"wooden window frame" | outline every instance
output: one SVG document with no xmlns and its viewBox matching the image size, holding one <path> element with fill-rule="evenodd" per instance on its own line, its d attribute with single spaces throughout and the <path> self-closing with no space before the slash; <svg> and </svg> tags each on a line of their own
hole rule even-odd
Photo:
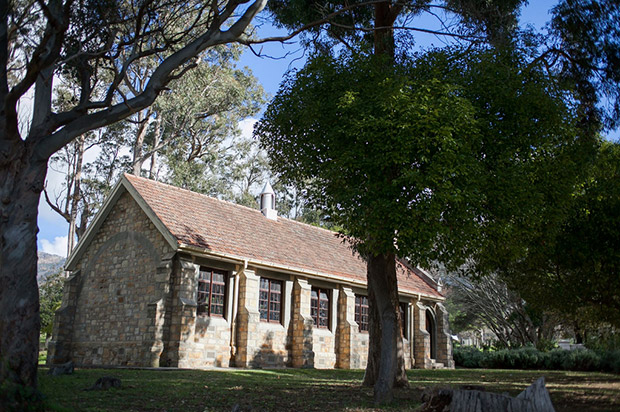
<svg viewBox="0 0 620 412">
<path fill-rule="evenodd" d="M 399 302 L 399 309 L 401 317 L 401 328 L 403 336 L 404 339 L 408 339 L 407 332 L 408 303 L 404 302 Z"/>
<path fill-rule="evenodd" d="M 199 273 L 197 291 L 197 315 L 200 316 L 225 318 L 226 310 L 226 298 L 228 275 L 226 271 L 211 268 L 201 267 Z M 212 303 L 214 295 L 223 297 L 221 305 Z M 213 285 L 222 286 L 223 288 L 223 293 L 213 293 Z M 214 281 L 214 274 L 222 275 L 224 282 Z M 221 306 L 222 313 L 213 313 L 213 306 Z M 201 291 L 201 284 L 208 284 L 209 291 L 208 292 Z M 208 280 L 202 277 L 203 274 L 208 274 Z M 204 310 L 200 309 L 204 306 Z M 201 299 L 201 293 L 203 297 Z"/>
<path fill-rule="evenodd" d="M 369 320 L 370 314 L 369 310 L 368 297 L 363 295 L 355 295 L 355 320 L 359 327 L 358 331 L 364 333 L 368 333 L 369 329 Z M 362 321 L 363 317 L 362 309 L 366 308 L 367 321 L 365 322 Z M 363 301 L 363 300 L 365 300 L 365 305 Z"/>
<path fill-rule="evenodd" d="M 316 317 L 312 316 L 314 324 L 314 327 L 322 329 L 330 329 L 331 321 L 331 290 L 324 288 L 312 287 L 311 292 L 311 316 L 313 309 L 316 309 Z M 327 317 L 320 317 L 320 307 L 321 301 L 327 301 Z M 321 292 L 327 295 L 327 299 L 321 299 Z M 316 292 L 317 299 L 312 297 L 312 292 Z M 325 319 L 325 325 L 321 325 L 321 319 Z"/>
<path fill-rule="evenodd" d="M 274 323 L 282 324 L 282 307 L 283 301 L 282 299 L 284 283 L 283 281 L 269 278 L 261 277 L 259 281 L 259 317 L 261 322 Z M 277 312 L 277 320 L 272 318 L 272 314 L 271 303 L 277 303 L 272 299 L 272 295 L 279 295 L 279 309 Z M 267 304 L 266 315 L 268 316 L 264 320 L 262 316 L 261 304 L 264 300 Z M 279 292 L 272 290 L 272 285 L 277 284 L 281 287 Z M 267 300 L 261 298 L 261 292 L 267 292 Z M 263 289 L 263 281 L 267 281 L 267 289 Z"/>
</svg>

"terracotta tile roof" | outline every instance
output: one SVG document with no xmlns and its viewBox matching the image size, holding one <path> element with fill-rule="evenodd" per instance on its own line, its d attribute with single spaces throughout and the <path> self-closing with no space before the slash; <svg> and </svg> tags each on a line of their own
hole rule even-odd
<svg viewBox="0 0 620 412">
<path fill-rule="evenodd" d="M 280 217 L 275 221 L 265 218 L 260 211 L 213 198 L 200 194 L 143 178 L 126 174 L 125 177 L 179 243 L 251 260 L 255 260 L 328 275 L 366 283 L 366 263 L 334 232 Z M 436 297 L 443 297 L 425 278 L 424 274 L 399 261 L 397 267 L 400 290 Z"/>
</svg>

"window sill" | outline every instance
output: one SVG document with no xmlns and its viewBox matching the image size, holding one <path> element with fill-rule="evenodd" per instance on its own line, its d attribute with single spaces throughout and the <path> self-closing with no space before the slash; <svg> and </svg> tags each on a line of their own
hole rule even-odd
<svg viewBox="0 0 620 412">
<path fill-rule="evenodd" d="M 259 328 L 265 330 L 279 330 L 283 331 L 284 329 L 283 325 L 281 323 L 271 322 L 260 321 L 259 324 Z"/>
<path fill-rule="evenodd" d="M 229 326 L 229 322 L 223 317 L 219 316 L 197 315 L 196 319 L 196 323 L 199 324 L 210 326 Z"/>
<path fill-rule="evenodd" d="M 326 328 L 319 328 L 315 326 L 314 328 L 313 326 L 313 333 L 317 334 L 318 335 L 329 336 L 333 336 L 333 332 L 330 329 Z"/>
</svg>

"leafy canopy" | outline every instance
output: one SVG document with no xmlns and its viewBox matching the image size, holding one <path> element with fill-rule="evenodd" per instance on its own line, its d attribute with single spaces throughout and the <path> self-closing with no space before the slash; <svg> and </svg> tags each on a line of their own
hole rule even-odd
<svg viewBox="0 0 620 412">
<path fill-rule="evenodd" d="M 575 192 L 571 201 L 567 218 L 563 221 L 556 235 L 545 243 L 530 244 L 526 258 L 507 267 L 503 274 L 524 297 L 539 306 L 552 308 L 582 322 L 607 323 L 620 327 L 620 215 L 620 144 L 605 142 L 600 148 L 594 163 L 585 179 Z"/>
<path fill-rule="evenodd" d="M 393 253 L 411 258 L 416 264 L 429 265 L 436 260 L 456 266 L 488 249 L 491 244 L 507 242 L 519 231 L 525 234 L 540 226 L 551 214 L 546 202 L 565 193 L 559 187 L 547 193 L 560 179 L 573 173 L 574 154 L 581 141 L 576 134 L 572 113 L 559 92 L 541 72 L 520 67 L 521 56 L 476 50 L 465 53 L 458 49 L 431 52 L 394 65 L 366 56 L 336 58 L 321 56 L 313 58 L 304 69 L 288 76 L 255 131 L 272 162 L 273 169 L 291 183 L 306 184 L 316 204 L 324 208 L 335 223 L 342 225 L 362 253 Z"/>
</svg>

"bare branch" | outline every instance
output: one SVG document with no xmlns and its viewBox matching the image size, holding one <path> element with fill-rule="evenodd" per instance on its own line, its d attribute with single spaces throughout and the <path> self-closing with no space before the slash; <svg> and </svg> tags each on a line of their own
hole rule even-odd
<svg viewBox="0 0 620 412">
<path fill-rule="evenodd" d="M 47 191 L 47 187 L 45 187 L 43 191 L 45 199 L 50 208 L 60 215 L 61 216 L 66 220 L 69 221 L 70 217 L 68 213 L 64 211 L 53 202 L 51 200 Z"/>
</svg>

